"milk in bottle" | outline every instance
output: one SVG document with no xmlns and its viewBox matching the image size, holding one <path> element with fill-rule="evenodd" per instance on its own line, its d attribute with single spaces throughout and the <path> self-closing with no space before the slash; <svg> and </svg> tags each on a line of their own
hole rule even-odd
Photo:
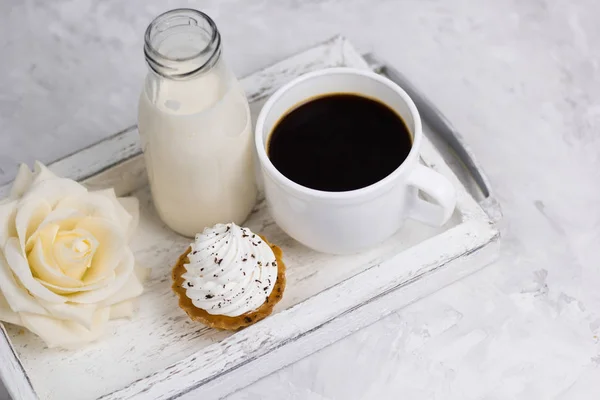
<svg viewBox="0 0 600 400">
<path fill-rule="evenodd" d="M 138 126 L 154 203 L 160 217 L 171 228 L 182 235 L 191 236 L 214 224 L 232 222 L 240 224 L 246 219 L 256 200 L 256 189 L 253 162 L 251 121 L 248 103 L 241 86 L 222 58 L 221 37 L 214 23 L 207 15 L 195 10 L 181 9 L 167 12 L 156 18 L 146 30 L 144 52 L 149 69 L 139 101 Z"/>
</svg>

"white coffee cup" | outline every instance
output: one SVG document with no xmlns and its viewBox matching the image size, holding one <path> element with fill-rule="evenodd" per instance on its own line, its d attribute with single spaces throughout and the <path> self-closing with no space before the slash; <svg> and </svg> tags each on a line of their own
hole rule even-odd
<svg viewBox="0 0 600 400">
<path fill-rule="evenodd" d="M 330 68 L 306 74 L 285 85 L 272 95 L 261 110 L 256 124 L 255 139 L 267 203 L 274 220 L 287 234 L 310 248 L 324 253 L 343 254 L 355 253 L 382 242 L 401 228 L 406 218 L 413 218 L 429 225 L 440 226 L 447 222 L 454 210 L 456 201 L 455 188 L 444 176 L 419 163 L 419 153 L 423 137 L 421 120 L 416 106 L 404 90 L 390 80 L 369 71 L 346 68 Z M 375 99 L 387 105 L 402 117 L 412 135 L 413 144 L 408 156 L 396 170 L 382 180 L 364 188 L 343 192 L 331 192 L 316 190 L 302 186 L 292 181 L 279 172 L 271 162 L 267 153 L 268 138 L 279 120 L 298 105 L 312 98 L 334 93 L 352 93 Z M 418 195 L 419 190 L 431 198 L 433 202 L 424 199 Z M 369 132 L 365 132 L 365 140 L 369 138 Z"/>
</svg>

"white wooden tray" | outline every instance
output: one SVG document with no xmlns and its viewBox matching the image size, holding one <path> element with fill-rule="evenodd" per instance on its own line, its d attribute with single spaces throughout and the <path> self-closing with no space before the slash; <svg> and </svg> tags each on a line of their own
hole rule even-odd
<svg viewBox="0 0 600 400">
<path fill-rule="evenodd" d="M 132 194 L 140 199 L 141 221 L 132 245 L 139 264 L 152 270 L 145 292 L 140 299 L 138 312 L 131 321 L 115 321 L 105 338 L 78 351 L 47 349 L 37 337 L 15 326 L 7 325 L 0 330 L 0 375 L 14 399 L 123 399 L 220 398 L 381 318 L 393 311 L 471 273 L 492 261 L 497 253 L 499 234 L 486 214 L 464 188 L 428 139 L 423 142 L 422 161 L 448 177 L 459 188 L 456 213 L 444 228 L 436 229 L 411 222 L 399 233 L 376 248 L 361 254 L 347 257 L 318 254 L 297 243 L 282 232 L 271 219 L 263 201 L 259 201 L 246 225 L 282 247 L 288 270 L 288 285 L 283 299 L 269 318 L 237 333 L 217 331 L 193 322 L 178 307 L 175 295 L 171 292 L 170 270 L 177 257 L 188 245 L 189 240 L 170 232 L 158 219 L 151 204 L 136 128 L 132 127 L 99 143 L 52 164 L 50 168 L 58 174 L 83 181 L 91 188 L 115 187 L 118 195 Z M 284 83 L 305 72 L 332 66 L 367 68 L 367 64 L 344 38 L 338 37 L 243 79 L 255 116 L 268 95 Z M 6 195 L 8 187 L 2 187 L 0 197 Z"/>
</svg>

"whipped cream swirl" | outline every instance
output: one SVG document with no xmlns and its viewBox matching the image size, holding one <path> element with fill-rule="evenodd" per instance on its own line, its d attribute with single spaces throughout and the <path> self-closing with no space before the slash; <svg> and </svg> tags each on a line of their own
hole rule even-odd
<svg viewBox="0 0 600 400">
<path fill-rule="evenodd" d="M 190 263 L 185 265 L 186 271 L 182 276 L 184 279 L 183 286 L 186 290 L 186 295 L 196 307 L 203 309 L 210 314 L 235 317 L 260 307 L 271 293 L 277 278 L 278 267 L 275 255 L 269 245 L 247 228 L 237 226 L 233 223 L 218 224 L 211 228 L 206 228 L 202 234 L 197 234 L 188 257 Z"/>
</svg>

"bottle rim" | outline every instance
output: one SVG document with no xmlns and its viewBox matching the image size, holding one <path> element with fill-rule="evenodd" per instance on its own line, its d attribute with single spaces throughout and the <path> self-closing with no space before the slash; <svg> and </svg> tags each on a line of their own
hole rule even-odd
<svg viewBox="0 0 600 400">
<path fill-rule="evenodd" d="M 221 52 L 221 36 L 214 21 L 206 14 L 198 10 L 187 8 L 179 8 L 162 13 L 153 20 L 146 29 L 144 37 L 144 53 L 146 61 L 152 71 L 164 77 L 172 79 L 185 79 L 198 73 L 209 69 L 215 64 L 219 57 Z M 197 51 L 184 56 L 173 57 L 163 53 L 157 49 L 153 42 L 156 35 L 164 32 L 172 28 L 182 26 L 183 24 L 175 24 L 173 21 L 187 19 L 187 25 L 200 26 L 201 23 L 205 23 L 208 27 L 210 31 L 210 37 L 205 46 Z M 199 62 L 190 69 L 187 69 L 182 65 L 194 61 Z"/>
</svg>

